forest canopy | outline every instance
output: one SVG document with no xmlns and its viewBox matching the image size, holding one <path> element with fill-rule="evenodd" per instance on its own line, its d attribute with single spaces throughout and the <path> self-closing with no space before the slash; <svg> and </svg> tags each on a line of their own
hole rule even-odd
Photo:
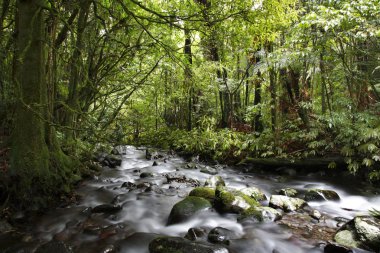
<svg viewBox="0 0 380 253">
<path fill-rule="evenodd" d="M 84 0 L 80 1 L 54 0 L 2 0 L 0 8 L 0 159 L 2 187 L 23 205 L 45 206 L 46 198 L 36 199 L 35 196 L 53 196 L 57 193 L 67 192 L 91 166 L 91 156 L 95 151 L 122 144 L 146 145 L 174 149 L 222 162 L 235 163 L 247 158 L 286 159 L 324 158 L 339 157 L 352 173 L 364 172 L 373 181 L 380 180 L 380 18 L 380 2 L 376 0 L 341 1 L 247 0 Z M 326 165 L 327 170 L 339 165 L 333 158 Z"/>
</svg>

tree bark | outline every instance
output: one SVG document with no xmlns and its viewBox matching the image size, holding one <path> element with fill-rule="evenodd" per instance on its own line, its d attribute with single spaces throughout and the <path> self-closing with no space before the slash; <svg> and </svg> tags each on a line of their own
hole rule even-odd
<svg viewBox="0 0 380 253">
<path fill-rule="evenodd" d="M 14 198 L 23 202 L 29 202 L 41 193 L 45 193 L 46 188 L 50 187 L 52 173 L 49 170 L 49 154 L 47 145 L 45 141 L 45 128 L 44 124 L 47 98 L 46 97 L 47 91 L 45 77 L 45 71 L 44 18 L 43 7 L 46 3 L 42 0 L 18 0 L 18 18 L 17 23 L 18 27 L 17 44 L 17 73 L 15 73 L 18 100 L 16 109 L 12 139 L 11 160 L 11 173 Z"/>
</svg>

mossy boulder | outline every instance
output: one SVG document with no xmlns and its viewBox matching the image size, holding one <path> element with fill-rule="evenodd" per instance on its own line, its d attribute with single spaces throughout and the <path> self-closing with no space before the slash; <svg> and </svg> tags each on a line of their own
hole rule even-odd
<svg viewBox="0 0 380 253">
<path fill-rule="evenodd" d="M 307 205 L 307 203 L 303 200 L 298 198 L 294 198 L 281 195 L 272 195 L 269 202 L 269 206 L 274 208 L 278 208 L 283 210 L 286 212 L 296 211 L 297 210 Z"/>
<path fill-rule="evenodd" d="M 189 196 L 201 197 L 211 201 L 215 198 L 215 189 L 207 187 L 196 187 L 198 188 L 194 188 L 189 194 Z"/>
<path fill-rule="evenodd" d="M 282 195 L 290 197 L 294 197 L 298 194 L 297 190 L 296 190 L 292 188 L 283 188 L 285 189 L 280 189 L 279 191 L 279 195 Z"/>
<path fill-rule="evenodd" d="M 330 190 L 316 189 L 310 189 L 305 193 L 305 197 L 303 198 L 307 201 L 315 201 L 334 200 L 340 200 L 340 198 L 338 194 L 334 191 Z"/>
<path fill-rule="evenodd" d="M 224 187 L 218 186 L 215 192 L 215 194 L 214 205 L 215 209 L 222 213 L 227 212 L 236 213 L 240 213 L 245 210 L 249 209 L 251 207 L 255 206 L 259 206 L 259 204 L 256 200 L 245 194 L 239 191 L 234 190 L 230 190 Z"/>
<path fill-rule="evenodd" d="M 250 187 L 242 189 L 239 191 L 246 195 L 250 197 L 255 199 L 257 201 L 262 201 L 267 199 L 267 198 L 264 192 L 260 189 L 256 187 Z"/>
<path fill-rule="evenodd" d="M 275 221 L 281 219 L 282 215 L 283 214 L 279 211 L 273 208 L 269 207 L 256 206 L 248 209 L 244 211 L 239 215 L 238 220 L 239 222 L 243 221 L 248 220 L 256 222 L 268 222 Z"/>
<path fill-rule="evenodd" d="M 334 240 L 338 243 L 347 247 L 356 248 L 356 247 L 374 251 L 376 252 L 380 252 L 380 220 L 376 218 L 369 216 L 358 216 L 346 223 L 335 235 Z"/>
<path fill-rule="evenodd" d="M 336 242 L 341 245 L 351 248 L 355 248 L 359 247 L 359 244 L 356 239 L 356 235 L 353 231 L 347 230 L 343 230 L 337 232 L 334 237 L 335 242 Z"/>
<path fill-rule="evenodd" d="M 222 177 L 220 176 L 216 176 L 214 175 L 207 179 L 204 185 L 204 186 L 211 187 L 225 186 L 225 183 Z"/>
<path fill-rule="evenodd" d="M 167 224 L 170 225 L 178 223 L 180 223 L 187 220 L 196 213 L 200 211 L 205 210 L 212 207 L 211 203 L 207 200 L 204 198 L 192 196 L 189 196 L 174 205 L 170 213 Z"/>
<path fill-rule="evenodd" d="M 202 242 L 195 242 L 179 237 L 159 237 L 150 242 L 149 247 L 149 252 L 152 253 L 229 253 L 229 250 L 224 247 L 225 246 L 211 244 Z"/>
</svg>

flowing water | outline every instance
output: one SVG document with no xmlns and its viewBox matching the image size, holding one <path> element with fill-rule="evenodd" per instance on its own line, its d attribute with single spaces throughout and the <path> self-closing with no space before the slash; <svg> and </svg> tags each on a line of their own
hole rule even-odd
<svg viewBox="0 0 380 253">
<path fill-rule="evenodd" d="M 167 226 L 167 219 L 173 205 L 185 197 L 193 188 L 190 184 L 174 182 L 168 185 L 165 174 L 173 172 L 183 175 L 188 179 L 194 179 L 203 184 L 210 175 L 202 172 L 198 169 L 185 169 L 186 162 L 176 155 L 164 160 L 157 160 L 159 166 L 152 166 L 153 161 L 145 159 L 145 150 L 128 146 L 122 148 L 123 158 L 122 165 L 114 169 L 104 168 L 101 175 L 85 182 L 80 186 L 77 192 L 81 197 L 80 201 L 67 207 L 53 210 L 38 219 L 32 229 L 33 236 L 42 241 L 48 241 L 54 239 L 62 240 L 73 246 L 76 252 L 110 252 L 114 245 L 123 253 L 147 253 L 149 242 L 158 235 L 178 236 L 183 237 L 191 227 L 223 227 L 234 231 L 238 239 L 232 240 L 230 246 L 233 252 L 244 253 L 270 253 L 275 252 L 288 253 L 323 252 L 323 247 L 319 247 L 307 240 L 303 240 L 292 235 L 292 231 L 274 222 L 255 224 L 238 223 L 235 214 L 220 214 L 211 210 L 197 214 L 185 223 Z M 363 186 L 341 178 L 337 179 L 315 175 L 286 177 L 275 174 L 271 175 L 255 173 L 244 173 L 233 168 L 219 166 L 218 173 L 225 181 L 227 186 L 231 188 L 240 189 L 249 186 L 255 186 L 262 189 L 268 197 L 282 188 L 294 188 L 301 191 L 310 188 L 330 189 L 336 191 L 341 197 L 341 201 L 310 202 L 309 205 L 318 210 L 323 214 L 333 217 L 342 217 L 350 219 L 359 213 L 367 213 L 368 209 L 375 207 L 380 208 L 380 195 L 364 196 L 362 192 Z M 89 214 L 88 208 L 107 203 L 116 203 L 122 206 L 122 210 L 112 214 Z M 145 182 L 158 185 L 150 191 L 145 188 L 140 188 L 129 190 L 121 185 L 126 182 L 130 182 L 138 185 Z M 140 178 L 142 172 L 153 173 L 153 177 Z M 337 226 L 333 221 L 330 226 Z"/>
</svg>

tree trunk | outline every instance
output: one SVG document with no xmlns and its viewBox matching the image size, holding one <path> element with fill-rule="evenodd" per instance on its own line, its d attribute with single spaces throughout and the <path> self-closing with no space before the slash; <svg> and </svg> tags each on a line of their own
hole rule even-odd
<svg viewBox="0 0 380 253">
<path fill-rule="evenodd" d="M 190 131 L 192 130 L 192 109 L 193 105 L 192 101 L 194 92 L 194 89 L 192 85 L 192 68 L 191 70 L 192 62 L 191 40 L 191 35 L 189 30 L 185 28 L 185 44 L 184 48 L 185 60 L 185 68 L 184 72 L 185 84 L 185 88 L 188 89 L 188 102 L 187 111 L 188 115 L 187 120 L 187 130 Z"/>
<path fill-rule="evenodd" d="M 41 194 L 47 194 L 46 189 L 51 186 L 51 177 L 52 173 L 49 170 L 49 154 L 47 145 L 45 141 L 44 122 L 46 118 L 46 97 L 47 91 L 45 77 L 45 71 L 44 18 L 42 6 L 46 5 L 45 1 L 39 0 L 32 0 L 26 1 L 20 0 L 18 3 L 18 18 L 17 23 L 18 27 L 17 42 L 17 73 L 15 73 L 18 99 L 14 123 L 14 127 L 12 139 L 11 168 L 12 183 L 14 198 L 23 202 L 31 202 L 37 198 Z"/>
</svg>

